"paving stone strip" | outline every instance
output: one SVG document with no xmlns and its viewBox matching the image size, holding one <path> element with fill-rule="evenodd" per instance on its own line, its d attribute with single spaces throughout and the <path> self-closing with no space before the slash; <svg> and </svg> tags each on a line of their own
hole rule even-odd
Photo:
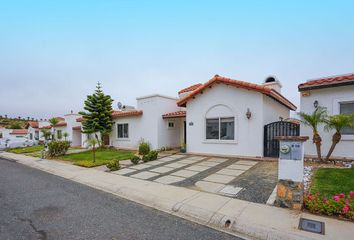
<svg viewBox="0 0 354 240">
<path fill-rule="evenodd" d="M 144 163 L 132 166 L 127 169 L 134 169 L 135 171 L 125 173 L 121 174 L 120 173 L 119 171 L 122 171 L 123 169 L 116 171 L 117 173 L 115 174 L 119 174 L 125 176 L 131 176 L 142 172 L 147 171 L 160 167 L 165 166 L 172 163 L 176 163 L 180 161 L 181 159 L 185 159 L 189 157 L 188 155 L 177 155 L 181 157 L 171 157 L 174 155 L 166 157 L 165 157 L 155 160 L 159 162 L 159 164 L 150 165 L 146 163 Z M 175 158 L 174 160 L 168 161 L 164 161 L 163 159 L 165 158 Z M 128 168 L 123 168 L 126 169 Z"/>
<path fill-rule="evenodd" d="M 180 182 L 172 184 L 172 185 L 184 187 L 193 187 L 195 184 L 197 182 L 204 179 L 211 175 L 216 173 L 221 170 L 224 169 L 229 166 L 238 162 L 240 160 L 234 159 L 227 159 L 227 161 L 222 162 L 210 168 L 199 173 Z M 209 158 L 206 160 L 203 161 L 206 162 L 210 161 L 210 158 Z"/>
</svg>

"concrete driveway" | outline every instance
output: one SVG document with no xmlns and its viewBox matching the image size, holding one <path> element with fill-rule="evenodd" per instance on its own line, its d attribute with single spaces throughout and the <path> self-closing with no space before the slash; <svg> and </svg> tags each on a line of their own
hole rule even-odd
<svg viewBox="0 0 354 240">
<path fill-rule="evenodd" d="M 258 203 L 266 203 L 277 183 L 277 162 L 265 162 L 245 160 L 230 158 L 210 157 L 191 155 L 176 154 L 158 159 L 154 161 L 128 167 L 111 173 L 152 181 L 160 183 L 189 188 L 202 191 L 209 192 Z"/>
</svg>

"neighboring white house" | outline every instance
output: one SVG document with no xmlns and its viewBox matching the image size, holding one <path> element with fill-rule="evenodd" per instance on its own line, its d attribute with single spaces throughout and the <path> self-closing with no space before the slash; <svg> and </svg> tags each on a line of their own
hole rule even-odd
<svg viewBox="0 0 354 240">
<path fill-rule="evenodd" d="M 298 87 L 301 95 L 300 108 L 301 111 L 307 113 L 312 113 L 318 105 L 327 109 L 329 115 L 334 115 L 342 113 L 350 114 L 354 113 L 354 74 L 349 75 L 344 75 L 311 80 L 301 84 Z M 342 133 L 342 138 L 340 142 L 336 147 L 332 155 L 334 157 L 345 157 L 354 158 L 354 129 L 345 129 Z M 332 139 L 333 131 L 329 132 L 324 131 L 323 126 L 320 126 L 319 133 L 322 138 L 322 154 L 326 155 L 330 147 Z M 316 155 L 316 150 L 312 141 L 307 141 L 305 144 L 305 154 L 310 155 Z M 310 128 L 305 126 L 301 126 L 301 135 L 312 137 L 312 132 Z"/>
<path fill-rule="evenodd" d="M 118 148 L 136 149 L 143 138 L 151 144 L 152 149 L 158 149 L 162 147 L 178 147 L 186 143 L 188 153 L 210 154 L 263 157 L 263 137 L 264 125 L 273 122 L 288 118 L 291 110 L 297 110 L 291 102 L 281 95 L 281 83 L 271 76 L 262 85 L 244 82 L 216 76 L 204 84 L 196 84 L 179 91 L 179 98 L 175 98 L 156 94 L 137 98 L 137 108 L 126 107 L 120 110 L 115 110 L 112 116 L 114 121 L 114 128 L 105 143 Z M 82 135 L 83 140 L 87 137 Z"/>
<path fill-rule="evenodd" d="M 47 120 L 41 121 L 38 122 L 38 130 L 46 129 L 52 132 L 54 132 L 55 138 L 60 139 L 58 138 L 64 139 L 63 133 L 67 133 L 68 135 L 65 139 L 71 142 L 71 146 L 80 146 L 82 145 L 82 141 L 81 136 L 82 138 L 81 129 L 81 123 L 76 120 L 82 115 L 80 115 L 72 112 L 70 113 L 63 116 L 65 117 L 58 117 L 56 118 L 60 121 L 52 128 L 52 127 Z M 42 133 L 39 133 L 39 140 L 44 140 L 43 135 Z"/>
<path fill-rule="evenodd" d="M 123 106 L 122 110 L 115 110 L 112 115 L 114 123 L 112 133 L 109 135 L 109 139 L 106 139 L 106 143 L 117 148 L 136 149 L 138 146 L 141 140 L 149 142 L 152 149 L 158 149 L 162 147 L 179 147 L 182 143 L 180 138 L 181 134 L 180 124 L 171 125 L 171 122 L 175 122 L 175 120 L 170 122 L 163 119 L 162 115 L 167 112 L 174 111 L 179 111 L 183 108 L 177 106 L 176 101 L 179 99 L 158 94 L 152 95 L 137 98 L 137 108 Z"/>
<path fill-rule="evenodd" d="M 36 140 L 36 141 L 40 140 L 40 134 L 39 125 L 38 121 L 28 121 L 26 125 L 26 128 L 28 132 L 28 139 L 32 140 Z"/>
</svg>

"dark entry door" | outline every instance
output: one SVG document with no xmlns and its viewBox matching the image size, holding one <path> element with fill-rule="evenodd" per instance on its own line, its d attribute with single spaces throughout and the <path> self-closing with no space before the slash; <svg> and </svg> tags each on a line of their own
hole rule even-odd
<svg viewBox="0 0 354 240">
<path fill-rule="evenodd" d="M 186 144 L 186 135 L 187 137 L 186 132 L 186 121 L 184 121 L 184 144 Z"/>
<path fill-rule="evenodd" d="M 275 139 L 273 139 L 277 136 L 299 136 L 300 132 L 300 125 L 297 123 L 282 121 L 278 121 L 265 125 L 264 128 L 264 157 L 279 157 L 279 141 Z"/>
<path fill-rule="evenodd" d="M 104 135 L 103 138 L 103 143 L 105 146 L 109 146 L 110 144 L 109 135 Z"/>
</svg>

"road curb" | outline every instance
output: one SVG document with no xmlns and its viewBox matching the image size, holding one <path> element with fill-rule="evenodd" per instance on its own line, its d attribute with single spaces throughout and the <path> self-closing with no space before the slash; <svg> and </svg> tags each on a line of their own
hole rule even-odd
<svg viewBox="0 0 354 240">
<path fill-rule="evenodd" d="M 252 203 L 222 196 L 179 187 L 161 184 L 103 172 L 93 169 L 88 169 L 50 160 L 43 160 L 27 156 L 9 153 L 0 152 L 0 157 L 9 158 L 25 165 L 92 187 L 161 211 L 225 232 L 239 237 L 264 240 L 277 239 L 303 240 L 306 239 L 333 239 L 332 235 L 339 239 L 351 239 L 346 237 L 354 232 L 354 224 L 316 216 L 329 224 L 336 225 L 342 225 L 339 229 L 338 233 L 333 233 L 326 236 L 301 231 L 297 229 L 298 221 L 303 213 L 261 204 Z M 345 237 L 340 238 L 340 234 Z"/>
</svg>

